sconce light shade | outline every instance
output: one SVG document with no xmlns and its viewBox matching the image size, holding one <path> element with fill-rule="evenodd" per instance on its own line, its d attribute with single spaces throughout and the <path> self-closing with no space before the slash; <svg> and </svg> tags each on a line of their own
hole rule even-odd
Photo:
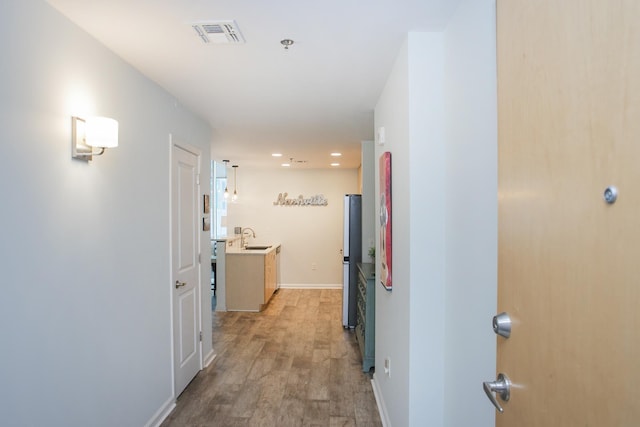
<svg viewBox="0 0 640 427">
<path fill-rule="evenodd" d="M 103 148 L 113 148 L 118 146 L 118 123 L 115 119 L 104 117 L 91 117 L 86 119 L 85 128 L 86 126 L 86 144 L 92 147 Z"/>
<path fill-rule="evenodd" d="M 237 171 L 238 165 L 233 165 L 234 175 L 234 191 L 232 197 L 232 202 L 237 202 L 238 198 L 237 187 Z"/>
<path fill-rule="evenodd" d="M 78 117 L 72 117 L 72 157 L 79 160 L 90 161 L 94 155 L 102 155 L 106 148 L 118 147 L 118 122 L 114 119 L 103 117 L 92 117 L 85 120 Z M 93 150 L 98 147 L 99 151 Z"/>
<path fill-rule="evenodd" d="M 228 184 L 228 177 L 226 180 L 223 196 L 226 201 L 229 197 Z M 225 166 L 225 179 L 227 176 L 227 172 L 229 160 L 223 160 L 223 162 Z"/>
</svg>

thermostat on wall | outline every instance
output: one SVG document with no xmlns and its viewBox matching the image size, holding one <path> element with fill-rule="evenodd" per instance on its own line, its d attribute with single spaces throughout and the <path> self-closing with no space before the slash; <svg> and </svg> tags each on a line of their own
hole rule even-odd
<svg viewBox="0 0 640 427">
<path fill-rule="evenodd" d="M 385 142 L 385 128 L 386 127 L 382 126 L 378 128 L 377 133 L 377 138 L 376 138 L 379 145 L 383 145 Z"/>
</svg>

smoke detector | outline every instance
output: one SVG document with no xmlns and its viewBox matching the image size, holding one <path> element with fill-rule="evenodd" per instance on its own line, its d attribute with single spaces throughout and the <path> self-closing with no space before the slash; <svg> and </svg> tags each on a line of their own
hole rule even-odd
<svg viewBox="0 0 640 427">
<path fill-rule="evenodd" d="M 246 42 L 234 20 L 229 20 L 227 21 L 203 22 L 190 24 L 204 43 L 223 44 L 242 44 Z"/>
<path fill-rule="evenodd" d="M 284 46 L 285 51 L 289 49 L 289 46 L 291 46 L 294 44 L 294 40 L 290 39 L 284 39 L 279 42 Z"/>
</svg>

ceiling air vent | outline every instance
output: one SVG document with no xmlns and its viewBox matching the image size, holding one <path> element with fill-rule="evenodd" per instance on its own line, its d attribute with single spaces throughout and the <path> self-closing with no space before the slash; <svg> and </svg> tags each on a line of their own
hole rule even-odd
<svg viewBox="0 0 640 427">
<path fill-rule="evenodd" d="M 235 21 L 231 20 L 232 21 L 222 21 L 197 23 L 191 24 L 193 28 L 204 43 L 227 44 L 240 44 L 245 42 L 244 38 L 241 33 Z"/>
</svg>

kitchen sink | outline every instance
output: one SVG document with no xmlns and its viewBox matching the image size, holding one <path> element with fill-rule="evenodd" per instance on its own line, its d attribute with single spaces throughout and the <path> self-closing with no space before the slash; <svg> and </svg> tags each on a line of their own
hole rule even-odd
<svg viewBox="0 0 640 427">
<path fill-rule="evenodd" d="M 272 245 L 265 246 L 267 245 L 261 245 L 263 246 L 257 245 L 250 246 L 252 245 L 250 245 L 245 247 L 245 250 L 265 250 L 270 248 L 271 246 Z"/>
</svg>

